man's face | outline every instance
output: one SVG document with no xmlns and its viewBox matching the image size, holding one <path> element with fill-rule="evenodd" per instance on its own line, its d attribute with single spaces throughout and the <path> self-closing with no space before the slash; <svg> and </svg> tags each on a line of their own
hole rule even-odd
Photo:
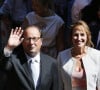
<svg viewBox="0 0 100 90">
<path fill-rule="evenodd" d="M 24 39 L 22 43 L 23 47 L 25 51 L 28 55 L 33 56 L 37 54 L 39 51 L 40 53 L 41 44 L 42 46 L 42 41 L 40 33 L 38 29 L 39 28 L 34 27 L 30 27 L 25 30 L 23 35 Z"/>
</svg>

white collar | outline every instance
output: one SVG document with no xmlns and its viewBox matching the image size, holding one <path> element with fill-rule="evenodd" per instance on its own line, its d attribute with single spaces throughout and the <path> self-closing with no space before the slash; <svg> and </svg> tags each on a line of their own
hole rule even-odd
<svg viewBox="0 0 100 90">
<path fill-rule="evenodd" d="M 28 62 L 29 64 L 30 60 L 34 61 L 34 60 L 39 63 L 40 63 L 40 53 L 37 53 L 37 55 L 33 57 L 31 57 L 27 54 L 25 53 L 26 56 L 28 60 Z"/>
</svg>

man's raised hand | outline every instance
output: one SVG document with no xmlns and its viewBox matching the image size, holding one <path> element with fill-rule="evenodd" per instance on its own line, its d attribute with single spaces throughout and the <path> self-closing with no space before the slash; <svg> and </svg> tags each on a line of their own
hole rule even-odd
<svg viewBox="0 0 100 90">
<path fill-rule="evenodd" d="M 8 42 L 6 46 L 6 48 L 10 49 L 11 50 L 12 50 L 22 43 L 22 42 L 24 38 L 21 37 L 23 33 L 23 31 L 20 26 L 19 29 L 17 26 L 14 31 L 14 29 L 11 30 L 10 36 L 8 40 Z"/>
</svg>

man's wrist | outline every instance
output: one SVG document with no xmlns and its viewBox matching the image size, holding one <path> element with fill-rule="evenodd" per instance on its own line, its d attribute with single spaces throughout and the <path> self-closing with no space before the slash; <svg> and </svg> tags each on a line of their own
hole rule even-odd
<svg viewBox="0 0 100 90">
<path fill-rule="evenodd" d="M 6 47 L 4 49 L 4 53 L 5 57 L 10 57 L 13 51 L 13 50 L 10 49 Z"/>
</svg>

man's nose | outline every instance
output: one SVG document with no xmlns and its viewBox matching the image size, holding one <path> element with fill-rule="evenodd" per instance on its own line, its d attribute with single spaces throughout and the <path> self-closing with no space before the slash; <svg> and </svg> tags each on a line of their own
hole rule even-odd
<svg viewBox="0 0 100 90">
<path fill-rule="evenodd" d="M 31 38 L 29 42 L 32 44 L 35 42 L 32 38 Z"/>
</svg>

